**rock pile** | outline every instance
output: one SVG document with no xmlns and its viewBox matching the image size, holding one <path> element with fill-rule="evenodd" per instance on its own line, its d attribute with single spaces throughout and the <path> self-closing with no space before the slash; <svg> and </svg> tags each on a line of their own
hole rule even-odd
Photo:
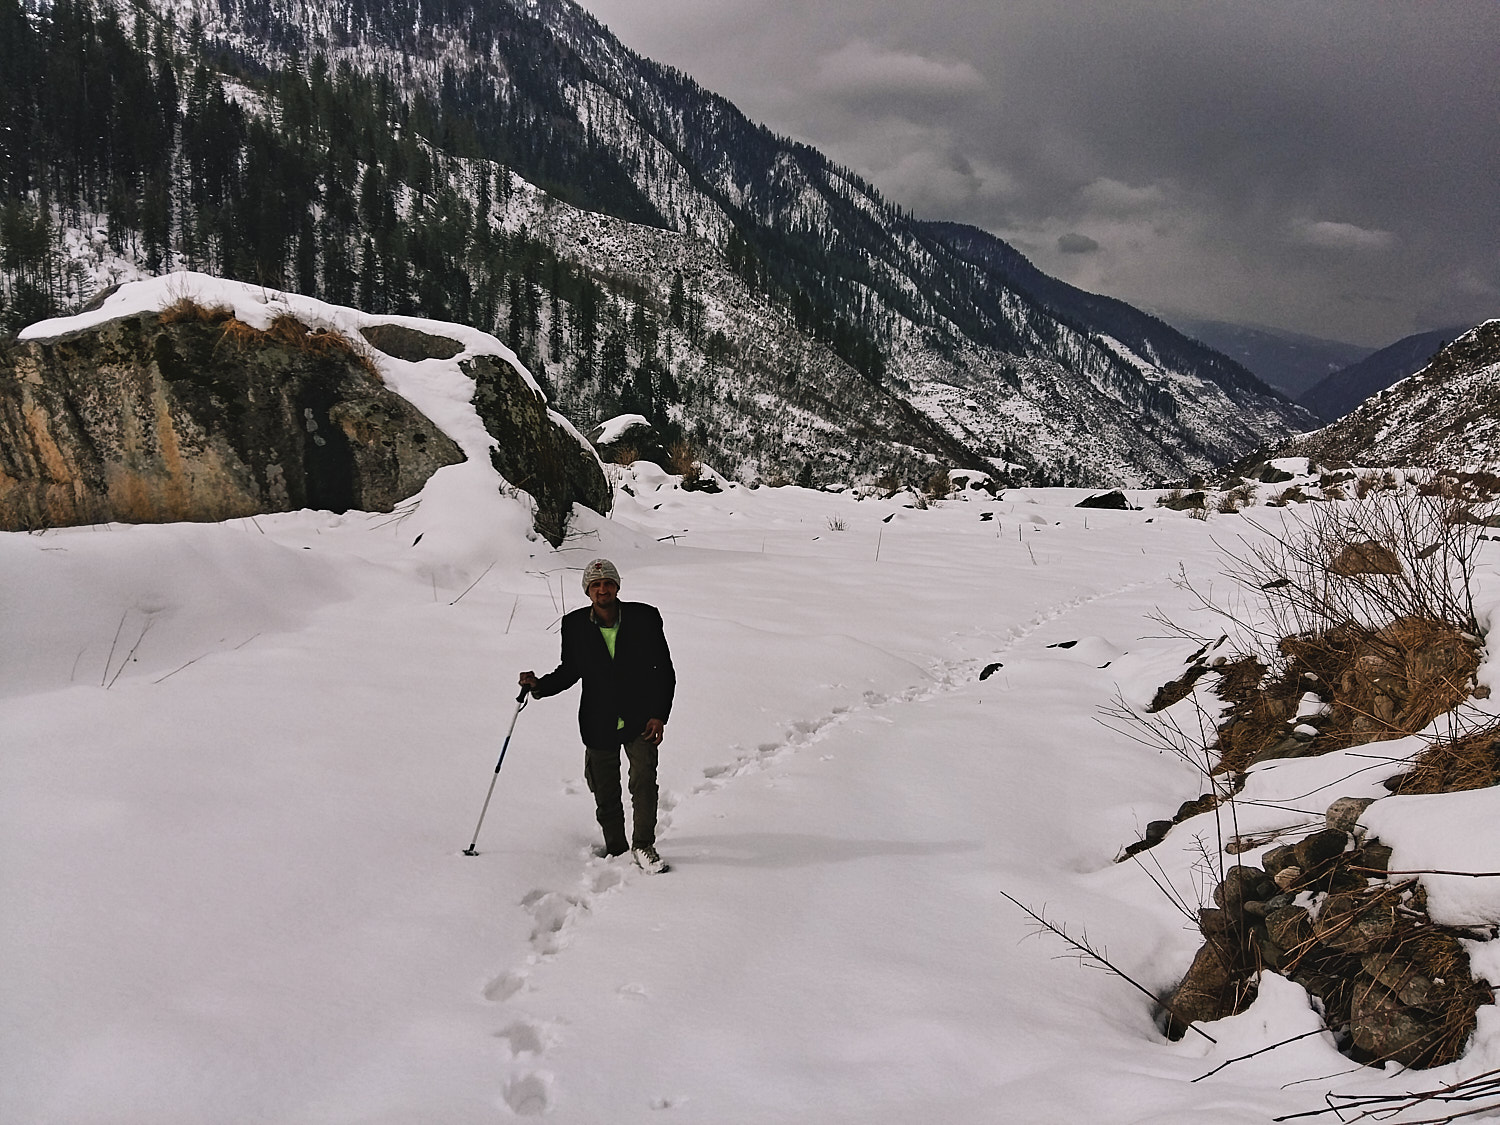
<svg viewBox="0 0 1500 1125">
<path fill-rule="evenodd" d="M 1391 1060 L 1415 1067 L 1437 1066 L 1458 1059 L 1474 1027 L 1477 1006 L 1494 1001 L 1490 988 L 1472 979 L 1461 933 L 1434 924 L 1425 912 L 1425 896 L 1418 880 L 1393 881 L 1388 875 L 1390 849 L 1364 834 L 1357 821 L 1371 800 L 1344 797 L 1329 807 L 1322 830 L 1264 853 L 1261 867 L 1231 867 L 1213 893 L 1213 906 L 1199 910 L 1198 924 L 1205 941 L 1186 976 L 1165 1004 L 1168 1035 L 1180 1038 L 1191 1021 L 1219 1019 L 1242 1010 L 1254 999 L 1260 972 L 1270 969 L 1300 984 L 1320 1002 L 1326 1021 L 1353 1059 L 1368 1063 Z"/>
</svg>

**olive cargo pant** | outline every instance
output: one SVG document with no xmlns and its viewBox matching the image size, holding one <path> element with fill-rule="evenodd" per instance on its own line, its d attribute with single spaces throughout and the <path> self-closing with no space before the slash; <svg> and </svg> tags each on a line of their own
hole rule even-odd
<svg viewBox="0 0 1500 1125">
<path fill-rule="evenodd" d="M 657 771 L 658 747 L 640 736 L 625 743 L 623 747 L 628 763 L 628 782 L 633 815 L 633 833 L 627 845 L 621 785 L 620 744 L 601 747 L 586 747 L 584 778 L 595 798 L 597 820 L 603 832 L 605 848 L 612 854 L 621 854 L 630 847 L 636 848 L 654 846 L 658 803 Z"/>
</svg>

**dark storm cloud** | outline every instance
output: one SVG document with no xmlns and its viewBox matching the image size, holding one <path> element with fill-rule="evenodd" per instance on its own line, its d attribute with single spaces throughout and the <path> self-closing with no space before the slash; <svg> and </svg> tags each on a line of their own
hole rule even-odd
<svg viewBox="0 0 1500 1125">
<path fill-rule="evenodd" d="M 1100 250 L 1100 244 L 1095 240 L 1087 236 L 1074 232 L 1070 232 L 1059 237 L 1057 241 L 1057 247 L 1060 252 L 1066 254 L 1089 254 Z"/>
<path fill-rule="evenodd" d="M 811 143 L 866 175 L 890 197 L 922 216 L 972 222 L 1013 242 L 1043 268 L 1071 282 L 1153 308 L 1276 326 L 1378 346 L 1415 330 L 1500 315 L 1500 71 L 1500 4 L 1492 0 L 1258 0 L 1257 4 L 1144 0 L 1060 4 L 1038 0 L 937 0 L 921 6 L 837 0 L 815 5 L 769 0 L 591 0 L 586 4 L 632 47 L 687 71 L 772 127 Z"/>
</svg>

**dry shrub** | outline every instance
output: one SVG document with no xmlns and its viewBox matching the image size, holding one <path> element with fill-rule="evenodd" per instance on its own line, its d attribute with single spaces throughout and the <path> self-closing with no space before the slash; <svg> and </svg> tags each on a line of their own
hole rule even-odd
<svg viewBox="0 0 1500 1125">
<path fill-rule="evenodd" d="M 189 296 L 182 296 L 159 312 L 160 322 L 167 325 L 189 322 L 216 324 L 233 318 L 233 310 L 224 305 L 204 306 Z"/>
<path fill-rule="evenodd" d="M 1417 486 L 1418 494 L 1437 497 L 1467 504 L 1471 503 L 1486 504 L 1500 496 L 1500 476 L 1488 471 L 1468 472 L 1445 471 L 1437 472 Z"/>
<path fill-rule="evenodd" d="M 1411 770 L 1387 782 L 1387 787 L 1397 794 L 1437 794 L 1485 788 L 1500 784 L 1500 723 L 1493 723 L 1483 728 L 1466 734 L 1434 741 L 1415 759 Z"/>
<path fill-rule="evenodd" d="M 1236 513 L 1247 507 L 1252 506 L 1255 501 L 1255 491 L 1254 486 L 1248 483 L 1244 483 L 1223 493 L 1217 499 L 1216 508 L 1218 512 L 1225 514 Z"/>
<path fill-rule="evenodd" d="M 682 477 L 684 485 L 696 482 L 701 475 L 702 467 L 697 458 L 696 451 L 690 442 L 681 439 L 673 442 L 668 450 L 668 467 L 671 472 Z"/>
<path fill-rule="evenodd" d="M 1481 524 L 1457 519 L 1460 510 L 1473 520 L 1474 503 L 1405 493 L 1370 495 L 1366 500 L 1314 506 L 1302 520 L 1285 517 L 1280 528 L 1231 557 L 1227 572 L 1250 598 L 1231 607 L 1200 595 L 1201 604 L 1233 621 L 1241 638 L 1242 672 L 1224 675 L 1217 691 L 1231 705 L 1215 746 L 1221 770 L 1237 771 L 1269 758 L 1309 755 L 1418 732 L 1469 698 L 1478 661 L 1479 630 L 1471 593 Z M 1313 690 L 1328 708 L 1298 731 L 1298 702 Z"/>
<path fill-rule="evenodd" d="M 624 444 L 614 448 L 610 455 L 613 463 L 627 467 L 634 464 L 639 458 L 638 450 L 632 445 Z"/>
<path fill-rule="evenodd" d="M 791 478 L 783 471 L 777 470 L 767 477 L 764 482 L 767 487 L 776 488 L 780 488 L 790 486 L 793 482 Z"/>
<path fill-rule="evenodd" d="M 1351 624 L 1375 631 L 1403 618 L 1447 623 L 1464 633 L 1479 633 L 1472 592 L 1481 529 L 1493 510 L 1440 497 L 1398 493 L 1373 495 L 1362 501 L 1312 506 L 1305 519 L 1283 518 L 1280 527 L 1256 525 L 1270 534 L 1259 542 L 1246 542 L 1242 555 L 1231 557 L 1225 573 L 1261 604 L 1262 613 L 1248 620 L 1213 605 L 1256 638 L 1263 649 L 1274 654 L 1284 636 L 1316 635 Z"/>
<path fill-rule="evenodd" d="M 947 470 L 941 468 L 934 471 L 926 480 L 926 491 L 932 499 L 939 500 L 947 498 L 952 492 L 952 482 Z"/>
<path fill-rule="evenodd" d="M 194 319 L 207 323 L 223 323 L 219 342 L 232 344 L 238 351 L 274 343 L 313 356 L 343 358 L 357 366 L 373 379 L 380 380 L 379 372 L 368 352 L 337 330 L 320 327 L 312 330 L 298 318 L 285 314 L 278 315 L 267 330 L 258 329 L 234 317 L 226 308 L 208 309 L 208 315 L 197 315 L 188 310 L 178 314 L 179 319 Z M 192 303 L 187 297 L 174 303 L 173 309 Z"/>
<path fill-rule="evenodd" d="M 1381 472 L 1369 470 L 1358 475 L 1355 479 L 1355 486 L 1356 498 L 1362 500 L 1373 494 L 1377 494 L 1393 490 L 1396 486 L 1394 474 L 1388 470 Z"/>
<path fill-rule="evenodd" d="M 1236 772 L 1269 757 L 1314 755 L 1419 732 L 1469 698 L 1478 658 L 1473 641 L 1446 622 L 1405 619 L 1376 630 L 1350 625 L 1315 634 L 1283 638 L 1274 674 L 1267 679 L 1265 666 L 1250 657 L 1225 667 L 1216 691 L 1229 705 L 1230 719 L 1220 728 L 1217 749 L 1221 768 Z M 1311 690 L 1330 708 L 1309 722 L 1318 734 L 1293 736 L 1292 728 L 1302 696 Z"/>
</svg>

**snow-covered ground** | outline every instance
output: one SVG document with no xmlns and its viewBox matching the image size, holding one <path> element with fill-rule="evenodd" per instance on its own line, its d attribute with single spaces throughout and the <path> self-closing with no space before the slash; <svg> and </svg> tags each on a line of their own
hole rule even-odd
<svg viewBox="0 0 1500 1125">
<path fill-rule="evenodd" d="M 1119 977 L 1080 965 L 1005 898 L 1010 895 L 1088 939 L 1148 989 L 1169 990 L 1202 940 L 1139 865 L 1114 862 L 1122 847 L 1204 788 L 1195 769 L 1098 721 L 1114 698 L 1141 706 L 1195 648 L 1149 618 L 1155 610 L 1210 631 L 1174 578 L 1219 574 L 1217 539 L 1250 527 L 1241 517 L 1075 509 L 1082 492 L 1034 491 L 915 507 L 792 488 L 686 493 L 641 465 L 608 520 L 582 511 L 561 551 L 528 535 L 525 502 L 479 486 L 485 462 L 440 470 L 416 503 L 389 515 L 297 513 L 213 525 L 115 526 L 0 536 L 0 1120 L 19 1123 L 485 1123 L 532 1115 L 588 1123 L 1250 1122 L 1324 1107 L 1323 1095 L 1422 1089 L 1500 1066 L 1500 1018 L 1487 1007 L 1468 1057 L 1431 1073 L 1357 1069 L 1318 1034 L 1193 1081 L 1226 1061 L 1319 1026 L 1302 989 L 1269 977 L 1250 1011 L 1171 1044 L 1160 1035 L 1148 1000 Z M 588 853 L 595 833 L 571 694 L 523 709 L 477 847 L 468 846 L 524 670 L 554 666 L 559 614 L 582 603 L 580 568 L 598 554 L 620 565 L 624 597 L 661 607 L 680 682 L 662 753 L 661 851 L 674 870 L 658 878 Z M 1440 798 L 1385 798 L 1365 816 L 1395 848 L 1393 866 L 1500 868 L 1495 791 Z M 1359 757 L 1273 763 L 1250 780 L 1255 829 L 1311 825 L 1336 796 L 1382 795 L 1378 778 L 1400 767 Z M 1432 879 L 1434 906 L 1465 922 L 1500 920 L 1497 880 Z M 1151 853 L 1190 901 L 1207 892 L 1192 871 L 1204 829 L 1188 823 Z M 1473 946 L 1475 969 L 1500 982 L 1493 943 Z"/>
</svg>

